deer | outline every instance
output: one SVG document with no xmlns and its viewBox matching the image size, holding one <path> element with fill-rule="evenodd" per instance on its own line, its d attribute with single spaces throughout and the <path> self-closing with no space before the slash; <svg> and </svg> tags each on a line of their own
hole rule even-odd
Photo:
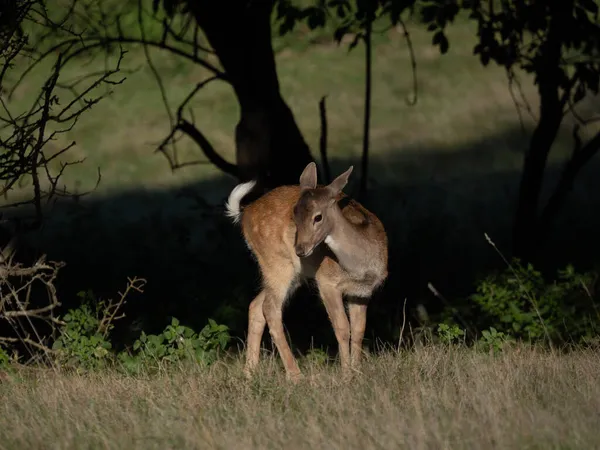
<svg viewBox="0 0 600 450">
<path fill-rule="evenodd" d="M 242 199 L 252 191 L 256 184 L 256 179 L 234 186 L 225 204 L 225 213 L 235 224 L 239 224 L 245 241 L 258 264 L 262 279 L 262 289 L 250 303 L 248 311 L 248 329 L 244 372 L 249 378 L 258 364 L 262 337 L 266 325 L 283 363 L 287 379 L 297 381 L 303 377 L 285 336 L 282 320 L 284 304 L 303 282 L 315 282 L 333 328 L 338 345 L 338 353 L 343 374 L 347 375 L 360 364 L 367 317 L 367 307 L 372 294 L 383 285 L 388 275 L 388 246 L 387 235 L 382 223 L 376 215 L 342 192 L 353 170 L 353 165 L 326 186 L 317 185 L 317 166 L 311 161 L 300 174 L 299 185 L 285 185 L 272 189 L 244 207 L 240 206 Z M 347 304 L 348 314 L 344 306 L 344 298 Z"/>
</svg>

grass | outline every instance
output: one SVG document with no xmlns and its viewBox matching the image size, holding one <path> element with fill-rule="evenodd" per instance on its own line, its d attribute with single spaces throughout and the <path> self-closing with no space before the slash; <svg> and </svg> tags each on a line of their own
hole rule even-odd
<svg viewBox="0 0 600 450">
<path fill-rule="evenodd" d="M 131 377 L 114 372 L 85 375 L 65 375 L 46 370 L 8 377 L 0 384 L 0 448 L 95 448 L 118 449 L 214 448 L 267 449 L 323 448 L 340 449 L 382 448 L 439 449 L 597 449 L 600 435 L 597 424 L 600 407 L 600 361 L 595 352 L 579 350 L 566 355 L 524 347 L 505 351 L 497 356 L 466 349 L 427 345 L 410 351 L 388 352 L 370 356 L 352 382 L 342 383 L 337 366 L 304 362 L 305 380 L 296 386 L 286 382 L 278 360 L 267 357 L 253 381 L 243 379 L 240 360 L 219 363 L 206 370 L 192 367 L 168 370 L 151 376 Z"/>
</svg>

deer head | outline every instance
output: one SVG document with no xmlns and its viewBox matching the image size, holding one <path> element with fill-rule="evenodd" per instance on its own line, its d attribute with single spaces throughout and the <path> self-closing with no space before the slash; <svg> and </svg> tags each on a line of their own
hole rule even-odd
<svg viewBox="0 0 600 450">
<path fill-rule="evenodd" d="M 298 257 L 308 257 L 318 245 L 322 243 L 332 231 L 335 223 L 335 216 L 338 196 L 346 185 L 354 166 L 352 166 L 328 185 L 321 187 L 317 187 L 317 172 L 315 162 L 310 162 L 300 176 L 301 195 L 293 210 L 293 216 L 296 227 L 295 244 L 295 252 Z"/>
</svg>

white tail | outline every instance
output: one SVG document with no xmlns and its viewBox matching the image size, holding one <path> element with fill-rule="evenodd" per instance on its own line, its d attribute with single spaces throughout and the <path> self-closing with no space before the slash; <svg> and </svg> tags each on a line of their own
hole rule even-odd
<svg viewBox="0 0 600 450">
<path fill-rule="evenodd" d="M 240 203 L 243 198 L 253 189 L 256 184 L 256 180 L 252 180 L 247 182 L 239 184 L 232 190 L 225 205 L 226 211 L 225 215 L 232 219 L 234 223 L 238 223 L 242 212 L 240 207 Z"/>
<path fill-rule="evenodd" d="M 294 379 L 301 374 L 285 336 L 282 321 L 282 310 L 286 299 L 291 296 L 304 278 L 315 280 L 337 338 L 342 367 L 345 371 L 351 366 L 359 363 L 365 329 L 367 305 L 372 293 L 386 280 L 388 256 L 387 236 L 380 220 L 356 201 L 348 199 L 342 192 L 352 171 L 352 166 L 328 185 L 317 187 L 316 165 L 310 162 L 301 174 L 299 185 L 278 187 L 246 206 L 241 214 L 239 203 L 254 185 L 253 181 L 238 185 L 232 191 L 227 203 L 227 215 L 237 222 L 241 220 L 242 232 L 247 244 L 257 259 L 262 275 L 263 289 L 250 304 L 249 313 L 246 370 L 248 375 L 258 362 L 261 338 L 266 324 L 284 364 L 288 377 Z M 348 297 L 349 321 L 344 308 L 343 295 Z"/>
</svg>

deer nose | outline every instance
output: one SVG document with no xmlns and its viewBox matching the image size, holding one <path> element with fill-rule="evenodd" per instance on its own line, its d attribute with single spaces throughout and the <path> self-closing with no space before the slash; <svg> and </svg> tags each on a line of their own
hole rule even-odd
<svg viewBox="0 0 600 450">
<path fill-rule="evenodd" d="M 309 256 L 312 252 L 313 251 L 306 246 L 304 245 L 295 245 L 295 252 L 297 256 L 301 258 L 304 257 Z"/>
</svg>

